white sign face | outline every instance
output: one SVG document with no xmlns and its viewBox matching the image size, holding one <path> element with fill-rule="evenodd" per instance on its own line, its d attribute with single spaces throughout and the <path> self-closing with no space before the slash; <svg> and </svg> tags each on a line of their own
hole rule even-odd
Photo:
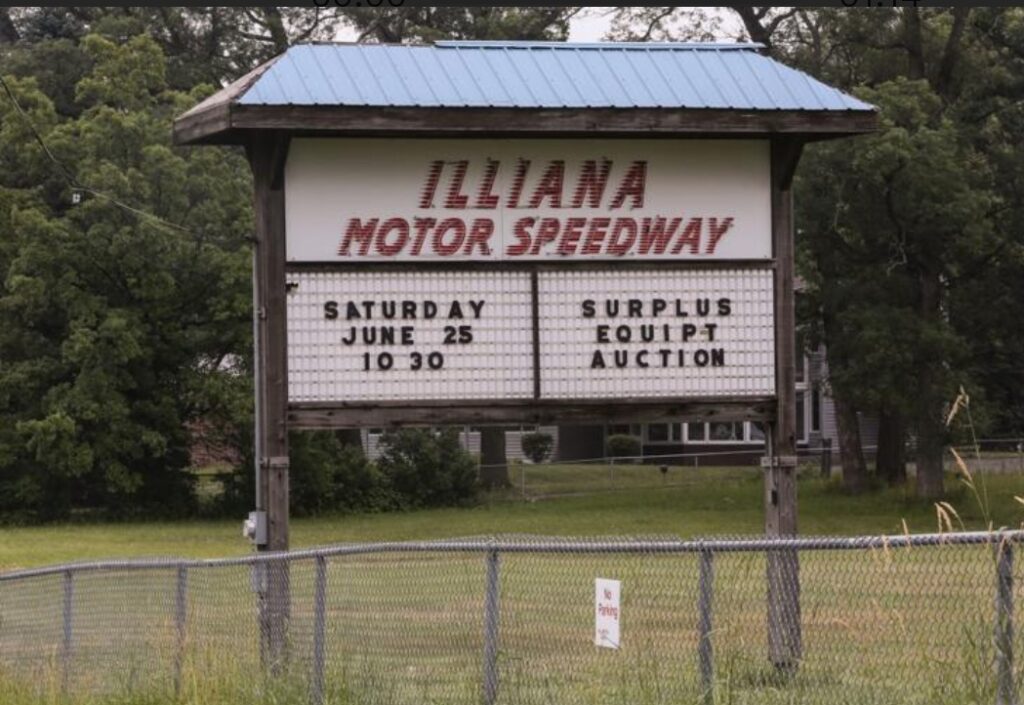
<svg viewBox="0 0 1024 705">
<path fill-rule="evenodd" d="M 683 260 L 765 260 L 771 258 L 770 165 L 768 140 L 364 139 L 332 138 L 296 138 L 291 141 L 285 176 L 287 258 L 293 262 L 403 261 L 407 262 L 666 259 Z"/>
<path fill-rule="evenodd" d="M 514 272 L 324 272 L 289 272 L 288 281 L 295 286 L 289 291 L 287 305 L 289 398 L 290 402 L 335 402 L 496 399 L 533 398 L 532 312 L 530 274 Z"/>
<path fill-rule="evenodd" d="M 773 273 L 770 269 L 752 269 L 541 272 L 539 279 L 539 302 L 541 397 L 546 399 L 627 398 L 692 398 L 760 396 L 774 395 Z"/>
<path fill-rule="evenodd" d="M 618 649 L 620 645 L 621 599 L 621 583 L 617 580 L 599 578 L 595 580 L 595 629 L 594 642 L 596 646 L 614 649 Z"/>
</svg>

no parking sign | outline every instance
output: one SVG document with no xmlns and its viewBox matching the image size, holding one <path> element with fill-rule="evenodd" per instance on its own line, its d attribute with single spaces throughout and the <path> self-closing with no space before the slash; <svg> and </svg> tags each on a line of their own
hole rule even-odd
<svg viewBox="0 0 1024 705">
<path fill-rule="evenodd" d="M 620 601 L 621 595 L 621 584 L 618 580 L 598 578 L 595 581 L 595 645 L 599 647 L 618 649 L 620 644 L 620 633 L 621 611 Z"/>
</svg>

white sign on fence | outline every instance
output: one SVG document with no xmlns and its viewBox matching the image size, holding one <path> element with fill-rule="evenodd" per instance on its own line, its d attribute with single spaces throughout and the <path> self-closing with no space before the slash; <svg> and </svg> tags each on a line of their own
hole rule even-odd
<svg viewBox="0 0 1024 705">
<path fill-rule="evenodd" d="M 595 645 L 599 647 L 618 649 L 620 645 L 621 600 L 621 584 L 618 580 L 598 578 L 595 581 Z"/>
<path fill-rule="evenodd" d="M 285 178 L 287 260 L 291 262 L 401 261 L 408 262 L 665 259 L 694 261 L 742 259 L 765 260 L 771 258 L 769 141 L 737 140 L 392 139 L 298 138 L 291 140 Z"/>
</svg>

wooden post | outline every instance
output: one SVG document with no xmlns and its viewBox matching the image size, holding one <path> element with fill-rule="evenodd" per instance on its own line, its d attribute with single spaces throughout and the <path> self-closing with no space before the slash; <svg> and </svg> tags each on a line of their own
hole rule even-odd
<svg viewBox="0 0 1024 705">
<path fill-rule="evenodd" d="M 793 231 L 792 178 L 802 150 L 802 142 L 792 138 L 774 138 L 771 143 L 771 191 L 773 252 L 776 266 L 774 281 L 776 417 L 769 430 L 769 452 L 765 464 L 765 531 L 768 536 L 796 536 L 797 530 L 795 368 L 794 243 Z M 769 660 L 778 669 L 786 673 L 795 672 L 802 654 L 800 604 L 799 556 L 795 550 L 776 550 L 767 553 L 767 608 Z"/>
<path fill-rule="evenodd" d="M 284 134 L 258 132 L 247 147 L 254 178 L 256 229 L 256 277 L 258 313 L 257 357 L 261 364 L 257 374 L 261 375 L 258 432 L 260 436 L 257 445 L 263 455 L 258 460 L 261 468 L 260 509 L 266 512 L 267 530 L 266 543 L 257 546 L 260 551 L 286 551 L 289 545 L 288 485 L 289 479 L 287 408 L 286 316 L 284 174 L 289 138 Z M 260 631 L 265 642 L 263 652 L 271 672 L 277 672 L 284 663 L 290 601 L 288 563 L 282 560 L 267 565 L 265 598 Z"/>
</svg>

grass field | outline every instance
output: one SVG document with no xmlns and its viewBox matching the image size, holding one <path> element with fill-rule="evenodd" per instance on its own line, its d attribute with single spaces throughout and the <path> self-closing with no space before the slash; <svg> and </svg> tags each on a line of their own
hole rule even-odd
<svg viewBox="0 0 1024 705">
<path fill-rule="evenodd" d="M 610 477 L 608 466 L 552 465 L 526 468 L 526 486 L 530 495 L 568 495 L 523 502 L 519 490 L 519 469 L 512 470 L 513 489 L 466 509 L 445 509 L 386 514 L 324 516 L 292 520 L 292 545 L 302 547 L 354 541 L 427 539 L 505 533 L 522 533 L 575 536 L 616 535 L 678 535 L 684 537 L 719 535 L 756 534 L 763 530 L 761 471 L 753 468 L 699 469 L 673 467 L 664 478 L 655 466 L 616 466 Z M 241 517 L 232 520 L 51 525 L 36 527 L 0 527 L 0 571 L 95 558 L 155 556 L 214 557 L 245 554 L 252 549 L 240 533 Z M 856 498 L 844 495 L 834 482 L 826 482 L 806 472 L 799 485 L 799 527 L 802 534 L 903 533 L 903 520 L 912 532 L 934 531 L 937 527 L 935 507 L 912 499 L 904 488 L 879 490 Z M 975 497 L 951 476 L 949 502 L 956 508 L 967 528 L 984 528 L 989 519 L 997 526 L 1018 526 L 1024 519 L 1024 507 L 1013 498 L 1024 493 L 1024 475 L 1001 474 L 977 477 L 988 493 L 986 512 Z"/>
<path fill-rule="evenodd" d="M 992 622 L 994 573 L 992 553 L 984 547 L 902 550 L 801 555 L 802 615 L 805 660 L 794 681 L 780 680 L 765 659 L 764 556 L 722 555 L 715 560 L 715 704 L 766 703 L 989 703 L 994 701 Z M 189 578 L 188 650 L 181 698 L 169 696 L 173 643 L 173 572 L 93 574 L 76 577 L 74 698 L 60 695 L 60 576 L 0 587 L 0 702 L 4 705 L 229 705 L 305 703 L 312 626 L 312 563 L 294 565 L 291 573 L 293 661 L 285 677 L 271 684 L 259 677 L 258 634 L 247 568 L 202 571 Z M 696 664 L 696 558 L 644 555 L 566 556 L 508 555 L 501 561 L 501 688 L 498 705 L 575 703 L 661 705 L 700 702 Z M 395 554 L 334 559 L 329 562 L 327 603 L 328 703 L 479 704 L 483 560 L 478 555 Z M 516 487 L 468 509 L 297 519 L 292 526 L 295 547 L 350 541 L 422 539 L 507 533 L 562 535 L 697 535 L 758 534 L 761 524 L 761 473 L 753 469 L 671 469 L 665 478 L 652 466 L 549 466 L 526 468 L 528 493 L 552 498 L 524 501 Z M 99 557 L 175 555 L 200 557 L 244 554 L 249 550 L 235 521 L 95 524 L 0 529 L 0 570 Z M 802 534 L 903 533 L 936 530 L 936 510 L 892 489 L 852 498 L 807 472 L 800 484 Z M 996 475 L 978 480 L 982 501 L 950 479 L 951 501 L 966 528 L 1021 525 L 1024 476 Z M 615 653 L 591 646 L 593 577 L 618 577 L 624 583 L 624 647 Z M 35 657 L 26 661 L 14 656 L 38 645 Z"/>
</svg>

